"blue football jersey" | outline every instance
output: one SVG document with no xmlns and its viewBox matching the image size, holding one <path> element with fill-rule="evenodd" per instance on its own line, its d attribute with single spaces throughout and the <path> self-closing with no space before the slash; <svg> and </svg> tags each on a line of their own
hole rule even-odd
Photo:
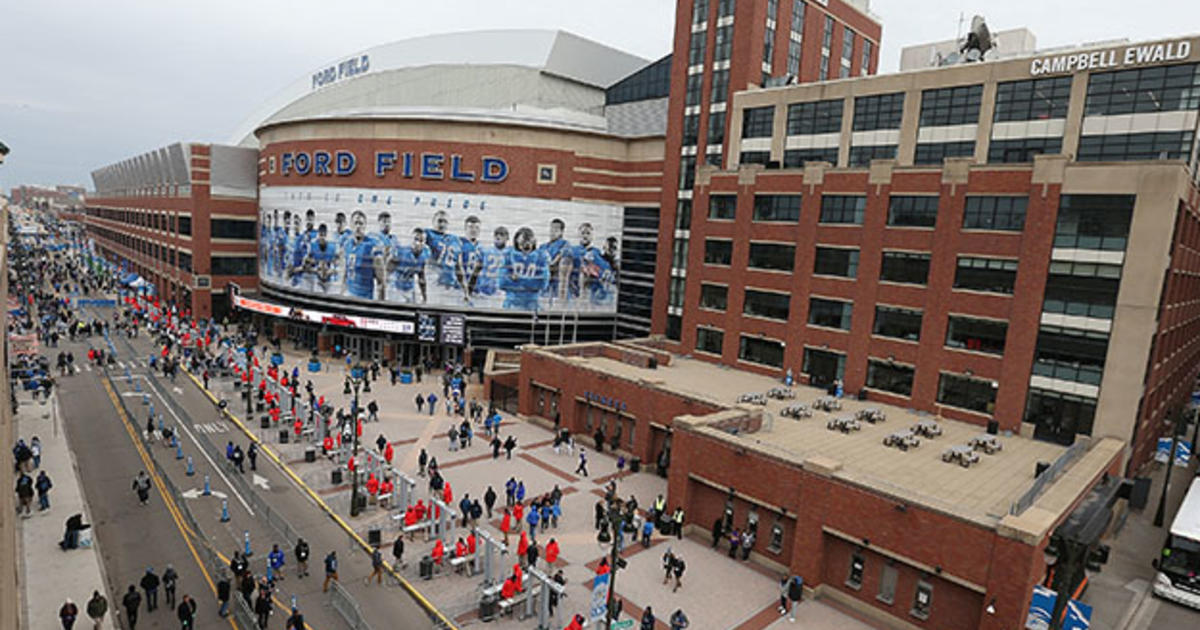
<svg viewBox="0 0 1200 630">
<path fill-rule="evenodd" d="M 325 283 L 333 282 L 336 278 L 336 271 L 338 251 L 334 243 L 327 241 L 323 248 L 318 241 L 314 241 L 308 250 L 308 257 L 312 262 L 312 269 L 306 270 L 305 279 L 314 287 L 321 285 L 321 275 L 325 274 Z"/>
<path fill-rule="evenodd" d="M 506 255 L 499 279 L 499 287 L 506 292 L 504 308 L 526 310 L 536 310 L 539 293 L 546 288 L 549 278 L 549 263 L 545 252 L 540 250 L 527 253 L 512 249 Z"/>
<path fill-rule="evenodd" d="M 419 254 L 414 252 L 411 247 L 405 246 L 395 250 L 394 263 L 395 267 L 392 273 L 393 286 L 402 291 L 410 291 L 414 289 L 416 276 L 424 269 L 430 257 L 430 251 L 423 247 Z"/>
<path fill-rule="evenodd" d="M 457 280 L 457 264 L 461 254 L 462 248 L 461 244 L 464 239 L 450 234 L 442 234 L 440 252 L 435 249 L 434 260 L 439 269 L 437 284 L 451 288 L 458 288 L 459 284 Z"/>
<path fill-rule="evenodd" d="M 365 239 L 361 242 L 351 244 L 350 251 L 347 257 L 346 276 L 347 293 L 352 296 L 364 299 L 374 299 L 375 269 L 374 262 L 376 253 L 376 245 L 369 239 Z"/>
<path fill-rule="evenodd" d="M 475 273 L 481 266 L 481 248 L 477 241 L 472 241 L 465 238 L 459 238 L 458 263 L 462 270 L 464 282 L 470 283 L 471 274 Z"/>
<path fill-rule="evenodd" d="M 551 294 L 557 294 L 559 283 L 558 273 L 559 265 L 564 254 L 568 250 L 569 244 L 567 240 L 563 238 L 557 238 L 541 245 L 538 249 L 546 254 L 548 263 L 550 266 L 550 280 L 544 293 Z"/>
<path fill-rule="evenodd" d="M 498 282 L 501 269 L 504 265 L 506 256 L 510 250 L 509 248 L 499 249 L 494 246 L 484 246 L 480 250 L 481 267 L 476 285 L 476 293 L 482 295 L 495 295 L 499 287 Z"/>
</svg>

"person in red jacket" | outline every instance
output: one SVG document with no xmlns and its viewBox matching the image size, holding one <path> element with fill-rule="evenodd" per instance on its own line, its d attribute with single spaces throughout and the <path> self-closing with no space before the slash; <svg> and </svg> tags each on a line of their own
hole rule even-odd
<svg viewBox="0 0 1200 630">
<path fill-rule="evenodd" d="M 606 558 L 602 558 L 600 563 L 596 570 L 596 575 L 599 576 L 608 574 L 610 571 L 610 567 L 608 563 L 608 559 Z"/>
<path fill-rule="evenodd" d="M 328 456 L 330 455 L 334 448 L 334 441 L 331 435 L 326 435 L 322 443 L 323 455 Z"/>
<path fill-rule="evenodd" d="M 529 546 L 528 538 L 526 533 L 522 532 L 518 543 L 517 552 L 520 562 L 524 562 L 525 557 Z"/>
<path fill-rule="evenodd" d="M 366 484 L 366 488 L 370 496 L 376 496 L 379 491 L 379 482 L 374 473 L 370 473 L 367 480 Z"/>
<path fill-rule="evenodd" d="M 473 530 L 468 536 L 466 540 L 467 545 L 469 554 L 474 555 L 476 552 L 477 547 L 477 543 L 475 535 Z"/>
<path fill-rule="evenodd" d="M 515 520 L 515 531 L 521 531 L 522 518 L 524 511 L 524 507 L 522 503 L 518 502 L 513 506 L 513 516 Z"/>
<path fill-rule="evenodd" d="M 518 592 L 524 592 L 523 581 L 523 572 L 519 564 L 513 564 L 513 573 L 512 578 Z"/>
<path fill-rule="evenodd" d="M 552 538 L 547 544 L 545 551 L 545 558 L 548 565 L 553 565 L 559 556 L 560 550 L 559 545 L 556 540 Z"/>
<path fill-rule="evenodd" d="M 448 505 L 452 505 L 453 499 L 453 492 L 449 481 L 444 481 L 444 485 L 442 495 L 442 502 Z"/>
<path fill-rule="evenodd" d="M 570 623 L 563 630 L 583 630 L 585 620 L 583 616 L 579 614 L 575 614 Z"/>
<path fill-rule="evenodd" d="M 501 599 L 510 599 L 515 595 L 517 590 L 512 577 L 508 577 L 504 582 L 501 591 Z"/>
<path fill-rule="evenodd" d="M 445 553 L 444 545 L 442 540 L 438 538 L 433 548 L 431 555 L 433 560 L 436 565 L 441 566 Z"/>
<path fill-rule="evenodd" d="M 509 534 L 511 530 L 512 522 L 512 516 L 508 509 L 505 508 L 501 523 L 500 528 L 504 535 L 504 543 L 506 547 L 509 543 Z"/>
<path fill-rule="evenodd" d="M 419 499 L 415 508 L 416 513 L 418 521 L 425 519 L 428 512 L 427 508 L 424 504 L 422 499 Z"/>
<path fill-rule="evenodd" d="M 389 442 L 386 446 L 384 452 L 384 458 L 387 463 L 391 466 L 393 460 L 394 454 L 394 450 L 392 444 Z"/>
</svg>

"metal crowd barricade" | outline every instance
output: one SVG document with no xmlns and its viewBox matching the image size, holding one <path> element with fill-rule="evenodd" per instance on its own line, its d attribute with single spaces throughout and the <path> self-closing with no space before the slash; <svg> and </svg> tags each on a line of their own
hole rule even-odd
<svg viewBox="0 0 1200 630">
<path fill-rule="evenodd" d="M 333 581 L 329 590 L 327 602 L 344 620 L 351 630 L 370 630 L 371 626 L 367 622 L 357 602 L 344 588 L 338 581 Z"/>
</svg>

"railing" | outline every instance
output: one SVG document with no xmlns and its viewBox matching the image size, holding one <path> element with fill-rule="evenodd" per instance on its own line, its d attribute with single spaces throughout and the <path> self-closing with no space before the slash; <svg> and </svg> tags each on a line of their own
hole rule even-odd
<svg viewBox="0 0 1200 630">
<path fill-rule="evenodd" d="M 1019 515 L 1029 508 L 1045 489 L 1051 483 L 1078 457 L 1087 450 L 1090 440 L 1083 436 L 1077 436 L 1076 441 L 1069 447 L 1045 470 L 1035 478 L 1030 488 L 1013 503 L 1010 509 L 1010 515 Z"/>
<path fill-rule="evenodd" d="M 366 621 L 359 606 L 354 598 L 336 580 L 331 583 L 328 600 L 329 605 L 344 619 L 348 627 L 352 630 L 370 630 L 370 626 Z"/>
</svg>

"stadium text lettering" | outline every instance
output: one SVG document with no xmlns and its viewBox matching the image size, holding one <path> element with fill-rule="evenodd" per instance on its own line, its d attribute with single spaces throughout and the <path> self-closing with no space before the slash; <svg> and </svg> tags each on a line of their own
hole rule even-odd
<svg viewBox="0 0 1200 630">
<path fill-rule="evenodd" d="M 349 176 L 354 173 L 357 163 L 356 155 L 349 151 L 340 150 L 332 152 L 319 150 L 312 152 L 283 152 L 280 157 L 280 174 L 284 176 L 297 175 Z"/>
<path fill-rule="evenodd" d="M 507 179 L 509 168 L 506 161 L 501 158 L 485 156 L 481 158 L 478 173 L 469 166 L 465 165 L 463 156 L 455 154 L 447 155 L 440 153 L 420 153 L 388 151 L 377 151 L 375 155 L 375 164 L 374 173 L 376 177 L 383 177 L 389 172 L 395 171 L 403 177 L 439 180 L 448 179 L 465 182 L 500 183 Z"/>
<path fill-rule="evenodd" d="M 365 54 L 358 57 L 350 58 L 312 74 L 312 84 L 311 89 L 315 90 L 326 85 L 367 72 L 370 67 L 369 55 Z"/>
<path fill-rule="evenodd" d="M 1088 52 L 1035 59 L 1031 62 L 1030 72 L 1033 76 L 1074 72 L 1088 70 L 1097 70 L 1145 64 L 1184 60 L 1190 57 L 1192 45 L 1189 40 L 1170 43 L 1128 47 L 1123 50 L 1112 50 Z"/>
</svg>

